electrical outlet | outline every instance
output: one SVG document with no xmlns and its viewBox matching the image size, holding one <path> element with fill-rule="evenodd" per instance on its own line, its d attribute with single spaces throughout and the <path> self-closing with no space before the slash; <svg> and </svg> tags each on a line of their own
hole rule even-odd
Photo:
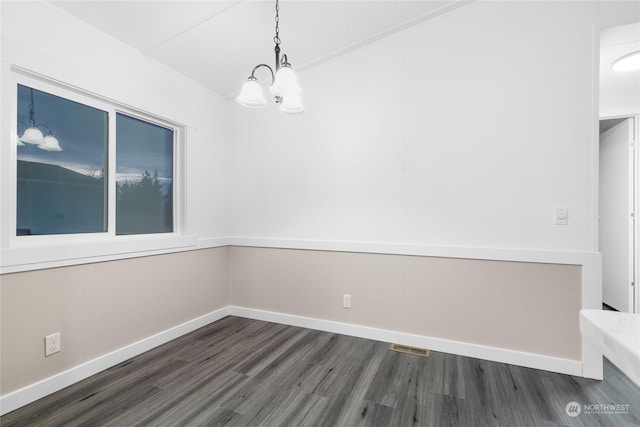
<svg viewBox="0 0 640 427">
<path fill-rule="evenodd" d="M 343 307 L 346 308 L 350 309 L 351 307 L 351 295 L 349 294 L 344 294 L 343 297 Z"/>
<path fill-rule="evenodd" d="M 53 334 L 45 337 L 45 357 L 46 357 L 61 351 L 61 341 L 60 332 Z"/>
</svg>

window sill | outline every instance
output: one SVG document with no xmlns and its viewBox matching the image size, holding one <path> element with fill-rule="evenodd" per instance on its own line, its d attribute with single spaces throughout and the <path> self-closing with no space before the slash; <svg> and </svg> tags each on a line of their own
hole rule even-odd
<svg viewBox="0 0 640 427">
<path fill-rule="evenodd" d="M 145 236 L 123 236 L 113 239 L 94 239 L 87 241 L 64 244 L 28 246 L 22 246 L 4 249 L 0 250 L 0 274 L 12 273 L 90 263 L 161 254 L 198 249 L 199 245 L 197 236 L 187 235 L 150 235 Z"/>
</svg>

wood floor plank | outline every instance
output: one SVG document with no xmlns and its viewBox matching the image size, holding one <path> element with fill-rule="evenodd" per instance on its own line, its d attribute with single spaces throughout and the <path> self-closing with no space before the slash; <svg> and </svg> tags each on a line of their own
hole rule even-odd
<svg viewBox="0 0 640 427">
<path fill-rule="evenodd" d="M 350 417 L 350 422 L 343 424 L 339 423 L 335 425 L 361 426 L 389 426 L 393 417 L 395 409 L 390 407 L 365 400 L 362 400 L 359 405 L 354 406 L 356 416 Z"/>
<path fill-rule="evenodd" d="M 258 412 L 254 414 L 248 426 L 275 426 L 298 425 L 304 422 L 313 426 L 326 409 L 327 399 L 322 397 L 299 392 L 296 390 L 292 390 L 287 394 L 283 393 L 270 399 L 267 405 Z"/>
<path fill-rule="evenodd" d="M 465 398 L 465 383 L 463 374 L 464 370 L 463 363 L 464 357 L 437 352 L 433 352 L 425 361 L 425 377 L 424 382 L 429 385 L 428 392 L 443 394 L 454 397 Z M 427 402 L 423 398 L 422 403 Z"/>
<path fill-rule="evenodd" d="M 424 412 L 421 414 L 422 420 L 414 425 L 418 426 L 422 425 L 439 426 L 478 426 L 483 424 L 485 420 L 479 419 L 474 420 L 467 403 L 464 399 L 457 398 L 443 394 L 441 395 L 431 395 L 427 406 L 421 408 Z"/>
<path fill-rule="evenodd" d="M 488 390 L 491 400 L 494 402 L 493 407 L 498 417 L 498 424 L 505 425 L 526 427 L 539 424 L 540 419 L 531 412 L 532 405 L 529 401 L 529 397 L 519 385 L 516 381 L 516 372 L 510 371 L 508 366 L 504 364 L 487 363 L 488 375 Z"/>
<path fill-rule="evenodd" d="M 125 392 L 117 394 L 107 401 L 103 400 L 98 401 L 92 406 L 81 412 L 76 411 L 74 407 L 69 407 L 70 417 L 59 423 L 55 419 L 50 422 L 55 425 L 74 425 L 90 427 L 96 424 L 96 420 L 106 420 L 115 416 L 122 412 L 130 409 L 134 410 L 142 403 L 155 396 L 163 393 L 163 390 L 147 384 L 142 385 L 133 385 Z"/>
<path fill-rule="evenodd" d="M 227 409 L 221 408 L 213 407 L 211 408 L 205 408 L 201 411 L 183 419 L 179 420 L 172 424 L 165 424 L 161 422 L 149 427 L 166 427 L 169 425 L 173 427 L 206 426 L 217 427 L 225 426 L 228 427 L 236 426 L 241 427 L 247 426 L 248 422 L 244 416 Z"/>
<path fill-rule="evenodd" d="M 400 391 L 404 382 L 403 368 L 406 369 L 406 365 L 416 361 L 418 357 L 389 351 L 386 351 L 383 359 L 372 381 L 364 398 L 369 401 L 395 409 L 398 402 Z"/>
<path fill-rule="evenodd" d="M 307 329 L 301 335 L 297 335 L 285 352 L 280 354 L 261 370 L 249 379 L 245 385 L 235 393 L 222 402 L 222 406 L 243 414 L 254 414 L 278 391 L 286 391 L 297 378 L 301 371 L 306 368 L 306 364 L 294 356 L 303 351 L 306 346 L 314 345 Z"/>
<path fill-rule="evenodd" d="M 385 356 L 389 352 L 385 343 L 371 343 L 375 345 L 365 347 L 363 350 L 367 351 L 367 358 L 361 359 L 363 363 L 363 368 L 352 389 L 348 396 L 344 406 L 345 410 L 340 415 L 336 422 L 337 425 L 350 425 L 361 424 L 368 420 L 372 420 L 372 412 L 366 408 L 373 408 L 377 417 L 383 417 L 383 409 L 379 408 L 377 403 L 366 400 L 366 396 Z M 392 414 L 394 411 L 386 411 Z"/>
<path fill-rule="evenodd" d="M 322 417 L 318 420 L 318 424 L 324 426 L 334 426 L 339 425 L 338 420 L 344 418 L 349 417 L 349 411 L 354 410 L 354 406 L 350 404 L 350 399 L 352 392 L 355 388 L 361 375 L 365 369 L 364 363 L 360 361 L 359 363 L 351 365 L 348 370 L 345 370 L 345 374 L 341 377 L 341 381 L 334 382 L 335 388 L 332 393 L 327 395 L 327 402 L 326 409 Z"/>
<path fill-rule="evenodd" d="M 470 426 L 549 427 L 636 426 L 640 425 L 640 390 L 609 362 L 605 360 L 605 381 L 599 381 L 436 352 L 426 358 L 389 351 L 388 344 L 359 338 L 234 317 L 227 317 L 113 367 L 0 418 L 2 427 L 133 426 L 325 426 L 329 427 L 372 426 Z M 565 411 L 566 404 L 573 401 L 583 404 L 629 404 L 628 412 L 620 414 L 593 413 L 570 417 Z"/>
<path fill-rule="evenodd" d="M 468 408 L 482 421 L 484 425 L 498 425 L 499 421 L 499 417 L 497 408 L 498 402 L 490 395 L 489 370 L 491 363 L 483 360 L 469 358 L 464 361 L 465 391 L 465 401 Z"/>
<path fill-rule="evenodd" d="M 253 376 L 261 372 L 272 363 L 279 358 L 307 334 L 310 334 L 308 340 L 313 340 L 317 339 L 318 335 L 315 331 L 297 331 L 292 327 L 289 331 L 289 333 L 260 346 L 248 353 L 248 357 L 240 363 L 234 366 L 233 369 L 238 372 L 243 373 L 249 376 Z"/>
<path fill-rule="evenodd" d="M 160 400 L 151 400 L 140 411 L 124 414 L 123 420 L 127 420 L 126 425 L 172 425 L 183 419 L 191 417 L 196 413 L 216 406 L 220 395 L 231 392 L 243 384 L 247 377 L 232 371 L 216 371 L 216 374 L 192 384 L 186 384 L 182 389 L 167 392 L 168 398 Z"/>
</svg>

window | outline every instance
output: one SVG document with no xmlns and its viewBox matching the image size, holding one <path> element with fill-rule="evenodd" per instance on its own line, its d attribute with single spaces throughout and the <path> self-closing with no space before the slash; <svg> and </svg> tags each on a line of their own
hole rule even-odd
<svg viewBox="0 0 640 427">
<path fill-rule="evenodd" d="M 17 149 L 17 208 L 16 235 L 40 235 L 103 232 L 107 231 L 107 169 L 108 121 L 107 112 L 18 84 L 18 127 L 20 138 Z M 56 143 L 48 144 L 52 135 L 64 143 L 61 151 Z"/>
<path fill-rule="evenodd" d="M 170 124 L 144 118 L 145 115 L 97 102 L 82 103 L 18 83 L 17 92 L 16 203 L 16 236 L 104 233 L 108 235 L 136 235 L 174 232 L 174 170 L 175 130 Z"/>
<path fill-rule="evenodd" d="M 118 113 L 116 117 L 116 138 L 117 142 L 116 159 L 117 188 L 116 213 L 116 235 L 129 234 L 173 232 L 173 131 L 169 129 Z"/>
</svg>

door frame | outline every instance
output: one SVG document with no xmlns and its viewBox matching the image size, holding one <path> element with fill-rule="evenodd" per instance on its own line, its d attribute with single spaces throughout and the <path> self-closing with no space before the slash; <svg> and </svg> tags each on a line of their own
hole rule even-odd
<svg viewBox="0 0 640 427">
<path fill-rule="evenodd" d="M 640 295 L 638 275 L 638 267 L 640 264 L 640 227 L 638 227 L 638 217 L 640 210 L 640 186 L 638 168 L 640 164 L 640 151 L 637 147 L 640 140 L 640 113 L 600 117 L 598 121 L 614 119 L 631 119 L 632 123 L 632 140 L 630 161 L 631 173 L 630 191 L 631 225 L 632 233 L 630 245 L 631 253 L 631 263 L 630 279 L 632 283 L 629 292 L 630 292 L 629 299 L 631 303 L 630 312 L 640 315 Z M 598 243 L 601 238 L 598 237 Z"/>
</svg>

